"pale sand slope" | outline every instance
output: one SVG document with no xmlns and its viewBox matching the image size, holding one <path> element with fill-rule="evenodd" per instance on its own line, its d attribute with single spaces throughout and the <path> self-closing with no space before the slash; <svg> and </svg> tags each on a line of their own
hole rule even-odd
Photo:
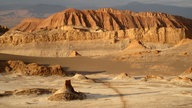
<svg viewBox="0 0 192 108">
<path fill-rule="evenodd" d="M 65 79 L 72 79 L 72 84 L 76 91 L 80 91 L 86 93 L 88 97 L 84 100 L 68 101 L 49 101 L 47 98 L 51 95 L 38 95 L 40 96 L 32 95 L 16 96 L 16 95 L 5 97 L 0 97 L 0 108 L 24 108 L 28 107 L 33 108 L 48 108 L 52 107 L 63 108 L 75 108 L 79 107 L 84 108 L 102 108 L 100 107 L 109 108 L 192 108 L 192 97 L 191 86 L 181 86 L 173 84 L 168 81 L 154 81 L 146 82 L 140 79 L 134 80 L 113 80 L 114 75 L 104 74 L 93 74 L 91 75 L 87 75 L 88 78 L 95 79 L 97 82 L 88 82 L 81 80 L 74 79 L 70 77 L 58 77 L 60 76 L 42 77 L 37 76 L 35 77 L 29 77 L 13 75 L 0 76 L 0 93 L 7 90 L 11 90 L 27 88 L 55 88 L 57 89 L 64 85 Z"/>
<path fill-rule="evenodd" d="M 91 40 L 77 41 L 73 41 L 47 42 L 35 42 L 17 45 L 8 44 L 4 44 L 0 45 L 0 53 L 14 54 L 17 55 L 33 56 L 42 57 L 68 57 L 71 51 L 76 51 L 81 54 L 79 55 L 86 56 L 100 56 L 112 54 L 116 54 L 119 51 L 125 48 L 129 42 L 129 39 L 125 39 L 120 41 L 119 42 L 114 44 L 113 39 L 104 40 L 98 39 L 100 40 Z"/>
</svg>

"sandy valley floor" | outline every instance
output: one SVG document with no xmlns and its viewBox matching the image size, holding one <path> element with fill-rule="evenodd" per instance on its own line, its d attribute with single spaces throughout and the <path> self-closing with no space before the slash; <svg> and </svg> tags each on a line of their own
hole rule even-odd
<svg viewBox="0 0 192 108">
<path fill-rule="evenodd" d="M 36 88 L 55 88 L 57 89 L 64 85 L 64 81 L 67 79 L 72 79 L 72 84 L 77 91 L 85 92 L 88 96 L 86 100 L 66 101 L 58 101 L 60 102 L 49 101 L 47 98 L 51 95 L 42 95 L 38 96 L 36 95 L 12 96 L 4 97 L 0 98 L 0 108 L 11 107 L 15 107 L 19 108 L 26 107 L 30 107 L 34 108 L 39 107 L 43 108 L 46 107 L 61 107 L 65 108 L 68 107 L 72 108 L 79 107 L 88 108 L 92 107 L 97 108 L 103 107 L 108 108 L 150 108 L 172 108 L 170 107 L 179 108 L 188 108 L 192 107 L 192 95 L 191 86 L 183 86 L 164 80 L 157 80 L 145 81 L 140 77 L 136 77 L 136 79 L 122 80 L 123 79 L 118 80 L 114 80 L 114 75 L 104 74 L 95 74 L 93 75 L 87 75 L 88 78 L 95 79 L 97 82 L 92 82 L 84 80 L 77 79 L 69 77 L 61 77 L 57 76 L 45 77 L 29 77 L 13 75 L 1 76 L 0 84 L 1 86 L 0 91 L 13 90 L 17 89 Z"/>
<path fill-rule="evenodd" d="M 121 61 L 117 60 L 120 58 L 102 57 L 94 57 L 90 58 L 86 57 L 62 58 L 47 58 L 29 57 L 9 55 L 5 54 L 1 54 L 0 57 L 1 60 L 22 60 L 26 62 L 34 62 L 42 64 L 59 64 L 63 66 L 66 71 L 70 72 L 79 73 L 84 75 L 91 80 L 80 79 L 72 77 L 51 76 L 47 77 L 35 76 L 23 76 L 14 74 L 6 75 L 0 74 L 0 93 L 5 91 L 9 91 L 32 88 L 51 88 L 58 89 L 63 86 L 66 79 L 71 79 L 74 87 L 76 91 L 80 91 L 86 93 L 87 99 L 83 100 L 69 101 L 49 101 L 48 98 L 51 94 L 41 95 L 20 95 L 22 96 L 15 95 L 4 97 L 0 97 L 0 107 L 3 108 L 15 107 L 16 108 L 28 107 L 37 108 L 53 107 L 74 108 L 78 107 L 87 108 L 93 107 L 94 108 L 99 108 L 103 107 L 108 108 L 164 108 L 192 108 L 192 90 L 191 92 L 192 83 L 183 81 L 170 81 L 174 78 L 192 65 L 191 56 L 181 56 L 177 55 L 173 56 L 168 55 L 164 56 L 154 56 L 135 58 L 125 58 Z M 145 81 L 145 76 L 151 74 L 165 77 L 164 79 L 154 78 Z M 123 72 L 127 73 L 133 77 L 119 76 L 118 75 Z"/>
</svg>

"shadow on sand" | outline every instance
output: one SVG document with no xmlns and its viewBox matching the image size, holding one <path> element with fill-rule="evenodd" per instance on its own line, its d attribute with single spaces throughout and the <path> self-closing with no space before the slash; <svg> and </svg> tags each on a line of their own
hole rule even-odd
<svg viewBox="0 0 192 108">
<path fill-rule="evenodd" d="M 124 96 L 122 97 L 129 96 L 138 95 L 142 95 L 153 94 L 161 92 L 159 91 L 153 91 L 151 92 L 140 92 L 136 93 L 124 94 L 119 94 L 121 95 L 117 94 L 111 94 L 107 95 L 103 94 L 91 94 L 87 93 L 88 97 L 88 99 L 93 99 L 106 98 L 110 98 Z"/>
<path fill-rule="evenodd" d="M 98 74 L 106 72 L 107 71 L 102 70 L 98 71 L 83 71 L 73 70 L 69 70 L 69 67 L 63 67 L 63 71 L 67 73 L 68 74 L 73 75 L 78 74 L 89 75 L 94 74 Z"/>
</svg>

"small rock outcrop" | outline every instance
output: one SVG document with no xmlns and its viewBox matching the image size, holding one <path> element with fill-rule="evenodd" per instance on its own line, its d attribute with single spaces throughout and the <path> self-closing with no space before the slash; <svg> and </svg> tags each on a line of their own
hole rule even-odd
<svg viewBox="0 0 192 108">
<path fill-rule="evenodd" d="M 191 78 L 192 80 L 192 67 L 191 67 L 186 70 L 180 75 L 178 76 L 181 77 L 186 78 L 184 77 Z"/>
<path fill-rule="evenodd" d="M 0 60 L 0 73 L 2 73 L 6 72 L 6 68 L 7 64 L 6 61 L 4 61 Z"/>
<path fill-rule="evenodd" d="M 30 88 L 28 89 L 14 90 L 13 95 L 37 95 L 50 94 L 54 93 L 56 90 L 57 89 L 51 89 L 37 88 Z"/>
<path fill-rule="evenodd" d="M 60 65 L 46 66 L 40 65 L 36 63 L 25 64 L 23 61 L 11 61 L 11 60 L 7 62 L 7 66 L 5 67 L 8 74 L 9 73 L 18 73 L 24 75 L 31 76 L 35 75 L 42 76 L 59 75 L 62 75 L 60 76 L 66 75 L 61 66 Z"/>
<path fill-rule="evenodd" d="M 61 101 L 66 100 L 64 101 L 77 100 L 82 100 L 86 98 L 86 95 L 85 94 L 80 92 L 76 92 L 71 84 L 71 80 L 66 80 L 65 83 L 64 87 L 63 87 L 55 92 L 55 93 L 48 98 L 48 100 L 53 101 Z"/>
<path fill-rule="evenodd" d="M 126 73 L 122 73 L 120 74 L 114 78 L 112 79 L 117 80 L 128 80 L 133 79 L 131 76 Z"/>
<path fill-rule="evenodd" d="M 181 74 L 174 78 L 170 79 L 170 83 L 171 82 L 178 85 L 190 85 L 191 87 L 192 83 L 192 67 L 191 67 L 186 70 Z"/>
<path fill-rule="evenodd" d="M 73 57 L 82 56 L 76 51 L 71 51 L 69 55 L 69 57 Z"/>
<path fill-rule="evenodd" d="M 128 47 L 123 50 L 124 52 L 132 50 L 146 50 L 146 48 L 141 42 L 136 40 L 132 40 L 128 46 Z"/>
<path fill-rule="evenodd" d="M 177 47 L 178 47 L 183 45 L 192 43 L 192 40 L 187 38 L 188 39 L 182 39 L 179 43 L 174 46 Z"/>
<path fill-rule="evenodd" d="M 170 80 L 170 82 L 171 82 L 178 85 L 192 85 L 192 79 L 187 77 L 177 77 Z"/>
<path fill-rule="evenodd" d="M 54 89 L 50 89 L 38 88 L 29 88 L 27 89 L 22 89 L 10 91 L 5 91 L 2 93 L 0 93 L 0 97 L 4 97 L 14 95 L 38 95 L 51 94 L 55 92 L 56 91 L 58 90 Z"/>
<path fill-rule="evenodd" d="M 80 80 L 86 80 L 89 79 L 85 76 L 81 74 L 75 74 L 73 77 L 73 79 Z"/>
<path fill-rule="evenodd" d="M 94 80 L 90 79 L 84 75 L 76 73 L 72 78 L 74 80 L 88 82 L 94 82 Z"/>
<path fill-rule="evenodd" d="M 147 75 L 144 79 L 146 80 L 144 81 L 157 80 L 161 80 L 165 79 L 161 76 L 153 75 Z"/>
<path fill-rule="evenodd" d="M 2 93 L 0 93 L 0 97 L 4 97 L 13 95 L 14 92 L 12 91 L 5 91 Z"/>
<path fill-rule="evenodd" d="M 9 28 L 5 26 L 0 25 L 0 37 L 2 35 L 9 30 Z"/>
</svg>

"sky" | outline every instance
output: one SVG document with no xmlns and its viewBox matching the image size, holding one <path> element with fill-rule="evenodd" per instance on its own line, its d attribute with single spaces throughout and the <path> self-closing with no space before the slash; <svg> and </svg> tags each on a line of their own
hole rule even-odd
<svg viewBox="0 0 192 108">
<path fill-rule="evenodd" d="M 101 7 L 105 7 L 116 6 L 128 4 L 128 3 L 136 1 L 138 2 L 145 3 L 153 3 L 158 4 L 169 5 L 185 7 L 192 7 L 192 0 L 0 0 L 0 5 L 11 4 L 40 4 L 38 3 L 45 4 L 52 4 L 63 5 L 67 7 L 72 7 L 87 6 L 91 7 L 89 6 Z"/>
</svg>

